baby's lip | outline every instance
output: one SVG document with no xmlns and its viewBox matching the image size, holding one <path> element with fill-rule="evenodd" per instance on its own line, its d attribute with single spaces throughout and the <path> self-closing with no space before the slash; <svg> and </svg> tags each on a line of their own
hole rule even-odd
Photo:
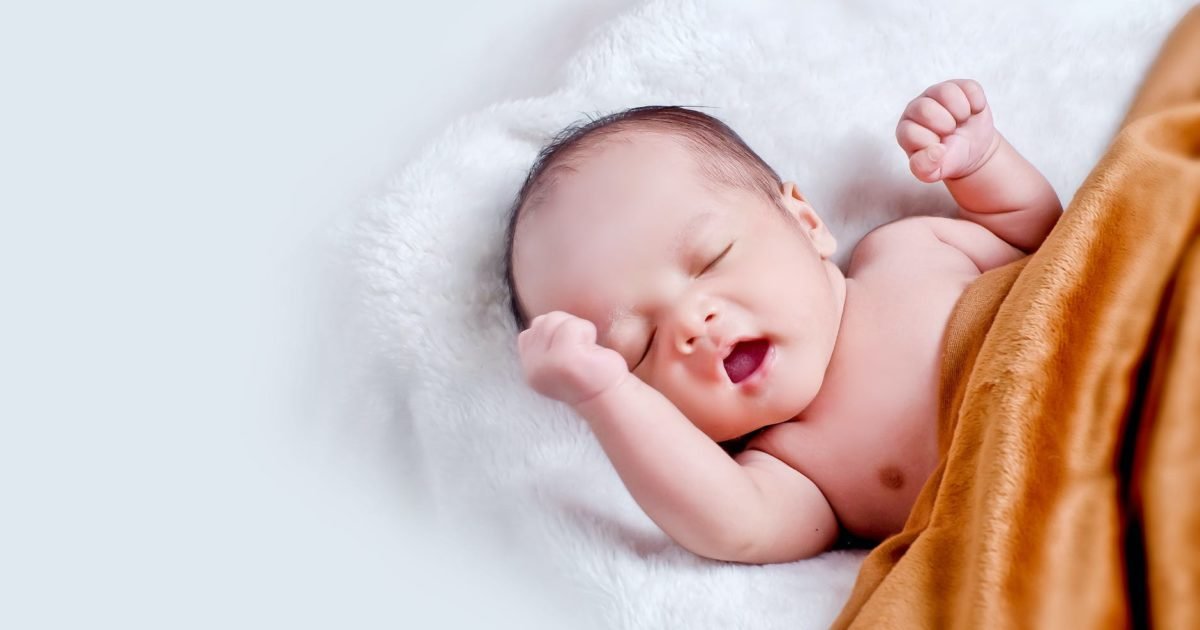
<svg viewBox="0 0 1200 630">
<path fill-rule="evenodd" d="M 723 349 L 720 365 L 721 371 L 730 382 L 736 385 L 742 383 L 759 372 L 765 364 L 771 348 L 771 342 L 763 337 L 739 337 Z M 729 360 L 736 350 L 741 352 L 732 362 Z"/>
</svg>

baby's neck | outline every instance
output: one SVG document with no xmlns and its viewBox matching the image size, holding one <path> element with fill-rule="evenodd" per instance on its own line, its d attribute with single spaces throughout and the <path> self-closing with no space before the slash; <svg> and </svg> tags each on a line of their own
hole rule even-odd
<svg viewBox="0 0 1200 630">
<path fill-rule="evenodd" d="M 862 286 L 853 279 L 845 276 L 838 267 L 827 260 L 829 278 L 833 289 L 837 311 L 837 328 L 835 332 L 834 345 L 824 376 L 822 385 L 816 396 L 808 406 L 796 416 L 796 420 L 803 420 L 814 412 L 818 413 L 829 401 L 825 399 L 831 390 L 835 389 L 834 383 L 839 373 L 844 373 L 842 364 L 850 353 L 845 352 L 846 346 L 845 342 L 846 332 L 854 327 L 845 325 L 848 320 L 856 318 L 858 306 L 863 303 L 861 294 Z"/>
<path fill-rule="evenodd" d="M 833 289 L 835 299 L 834 301 L 837 307 L 837 317 L 838 327 L 835 333 L 835 355 L 836 353 L 837 339 L 839 339 L 845 317 L 848 291 L 853 280 L 845 276 L 837 265 L 827 259 L 825 262 L 827 274 Z"/>
</svg>

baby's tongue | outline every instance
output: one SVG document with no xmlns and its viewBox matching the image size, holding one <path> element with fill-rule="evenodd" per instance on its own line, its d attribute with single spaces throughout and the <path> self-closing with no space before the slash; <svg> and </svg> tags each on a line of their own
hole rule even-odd
<svg viewBox="0 0 1200 630">
<path fill-rule="evenodd" d="M 769 342 L 765 338 L 736 344 L 729 356 L 725 358 L 724 363 L 727 373 L 733 383 L 738 383 L 752 374 L 761 363 L 769 347 Z"/>
</svg>

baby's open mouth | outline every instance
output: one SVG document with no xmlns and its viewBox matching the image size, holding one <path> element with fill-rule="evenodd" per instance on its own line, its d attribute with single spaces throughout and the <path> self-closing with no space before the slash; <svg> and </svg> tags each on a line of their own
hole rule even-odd
<svg viewBox="0 0 1200 630">
<path fill-rule="evenodd" d="M 725 370 L 733 383 L 738 383 L 749 377 L 761 366 L 770 346 L 770 342 L 765 339 L 755 339 L 736 343 L 724 361 Z"/>
</svg>

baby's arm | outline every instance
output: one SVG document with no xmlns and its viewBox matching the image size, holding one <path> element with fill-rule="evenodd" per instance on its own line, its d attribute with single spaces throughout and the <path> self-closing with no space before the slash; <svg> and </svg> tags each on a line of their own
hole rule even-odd
<svg viewBox="0 0 1200 630">
<path fill-rule="evenodd" d="M 1035 251 L 1061 216 L 1061 204 L 1054 190 L 1042 174 L 1018 153 L 994 127 L 991 110 L 980 84 L 970 80 L 954 80 L 934 85 L 909 104 L 897 127 L 897 139 L 910 158 L 910 169 L 917 178 L 926 182 L 943 181 L 962 209 L 961 216 L 985 227 L 1014 246 L 1026 252 Z"/>
<path fill-rule="evenodd" d="M 565 313 L 557 312 L 537 317 L 519 339 L 522 361 L 529 383 L 542 394 L 569 403 L 588 422 L 630 493 L 650 518 L 682 546 L 699 555 L 722 560 L 755 563 L 782 562 L 813 556 L 829 548 L 837 535 L 837 521 L 825 497 L 808 478 L 766 453 L 750 450 L 732 459 L 714 442 L 700 431 L 663 395 L 629 373 L 620 354 L 595 344 L 596 333 L 593 324 Z"/>
<path fill-rule="evenodd" d="M 647 514 L 678 543 L 697 554 L 716 559 L 754 563 L 782 562 L 813 556 L 827 549 L 837 535 L 837 522 L 821 491 L 805 476 L 765 452 L 748 450 L 731 459 L 719 446 L 697 428 L 659 392 L 630 374 L 617 386 L 574 408 L 587 420 L 632 495 Z"/>
</svg>

